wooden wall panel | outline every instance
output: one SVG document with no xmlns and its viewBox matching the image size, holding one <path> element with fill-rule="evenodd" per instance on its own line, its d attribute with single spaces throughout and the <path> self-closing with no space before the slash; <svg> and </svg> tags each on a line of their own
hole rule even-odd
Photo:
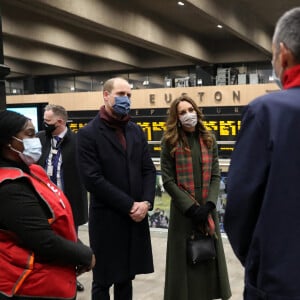
<svg viewBox="0 0 300 300">
<path fill-rule="evenodd" d="M 242 106 L 247 104 L 255 98 L 266 93 L 278 90 L 277 84 L 272 83 L 267 84 L 245 85 L 212 86 L 177 88 L 148 89 L 138 90 L 132 90 L 132 109 L 153 108 L 167 108 L 173 100 L 183 93 L 187 94 L 195 100 L 198 105 L 203 107 L 224 106 Z M 97 110 L 103 103 L 102 92 L 90 92 L 47 94 L 19 95 L 11 96 L 6 97 L 7 104 L 34 103 L 49 103 L 63 105 L 68 111 L 81 110 Z"/>
</svg>

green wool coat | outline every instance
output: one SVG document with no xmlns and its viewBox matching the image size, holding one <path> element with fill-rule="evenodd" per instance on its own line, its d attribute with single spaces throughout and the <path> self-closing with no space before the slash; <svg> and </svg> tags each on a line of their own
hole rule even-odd
<svg viewBox="0 0 300 300">
<path fill-rule="evenodd" d="M 170 217 L 169 224 L 167 248 L 165 285 L 164 300 L 199 300 L 224 299 L 229 299 L 231 295 L 225 258 L 219 226 L 215 210 L 212 215 L 215 221 L 217 238 L 216 240 L 217 258 L 214 260 L 208 261 L 192 266 L 187 263 L 186 254 L 186 241 L 192 230 L 192 221 L 184 215 L 188 208 L 192 206 L 194 202 L 186 193 L 179 189 L 176 183 L 176 171 L 175 160 L 170 154 L 171 148 L 163 140 L 161 154 L 161 171 L 165 189 L 171 197 Z M 195 186 L 195 194 L 196 200 L 200 203 L 202 199 L 201 186 L 201 151 L 198 138 L 197 133 L 187 133 L 188 140 L 192 151 L 193 170 Z M 220 175 L 218 159 L 217 146 L 216 142 L 211 150 L 213 154 L 211 182 L 207 201 L 217 202 L 220 180 Z"/>
</svg>

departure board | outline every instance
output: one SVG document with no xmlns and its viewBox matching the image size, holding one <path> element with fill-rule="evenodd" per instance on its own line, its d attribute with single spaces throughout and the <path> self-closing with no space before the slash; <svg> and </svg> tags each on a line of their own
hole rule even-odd
<svg viewBox="0 0 300 300">
<path fill-rule="evenodd" d="M 229 158 L 233 150 L 236 138 L 241 126 L 241 118 L 243 107 L 239 106 L 231 107 L 206 107 L 201 109 L 205 117 L 204 124 L 206 128 L 214 133 L 218 142 L 219 154 L 220 158 Z M 144 132 L 149 145 L 150 152 L 152 157 L 160 157 L 160 142 L 166 127 L 166 121 L 168 113 L 168 109 L 159 108 L 161 109 L 135 109 L 130 112 L 132 120 L 140 126 Z M 69 127 L 75 132 L 86 125 L 89 121 L 97 115 L 98 111 L 69 111 Z"/>
</svg>

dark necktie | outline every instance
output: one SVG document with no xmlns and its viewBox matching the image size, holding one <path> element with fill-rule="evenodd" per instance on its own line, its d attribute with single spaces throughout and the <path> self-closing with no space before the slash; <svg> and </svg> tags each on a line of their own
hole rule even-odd
<svg viewBox="0 0 300 300">
<path fill-rule="evenodd" d="M 50 176 L 51 181 L 56 185 L 57 185 L 57 172 L 61 149 L 60 144 L 61 138 L 57 136 L 54 136 L 54 138 L 56 141 L 56 145 L 55 150 L 57 150 L 57 152 L 54 151 L 52 155 L 52 165 L 53 169 L 52 176 Z"/>
</svg>

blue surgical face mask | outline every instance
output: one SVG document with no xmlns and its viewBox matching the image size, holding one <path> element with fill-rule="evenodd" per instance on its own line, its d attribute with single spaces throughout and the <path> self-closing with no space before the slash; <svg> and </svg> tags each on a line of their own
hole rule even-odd
<svg viewBox="0 0 300 300">
<path fill-rule="evenodd" d="M 277 84 L 280 89 L 284 88 L 283 87 L 280 79 L 276 74 L 274 67 L 273 66 L 272 75 L 273 79 L 276 84 Z"/>
<path fill-rule="evenodd" d="M 126 96 L 118 96 L 114 97 L 115 100 L 115 104 L 111 106 L 116 114 L 123 116 L 127 115 L 130 111 L 130 106 L 131 102 L 129 98 Z"/>
<path fill-rule="evenodd" d="M 37 162 L 41 156 L 42 152 L 42 146 L 39 138 L 25 138 L 22 140 L 18 138 L 13 136 L 14 139 L 22 143 L 23 143 L 24 151 L 22 152 L 10 146 L 10 149 L 18 153 L 20 157 L 23 161 L 25 164 L 30 165 Z"/>
</svg>

